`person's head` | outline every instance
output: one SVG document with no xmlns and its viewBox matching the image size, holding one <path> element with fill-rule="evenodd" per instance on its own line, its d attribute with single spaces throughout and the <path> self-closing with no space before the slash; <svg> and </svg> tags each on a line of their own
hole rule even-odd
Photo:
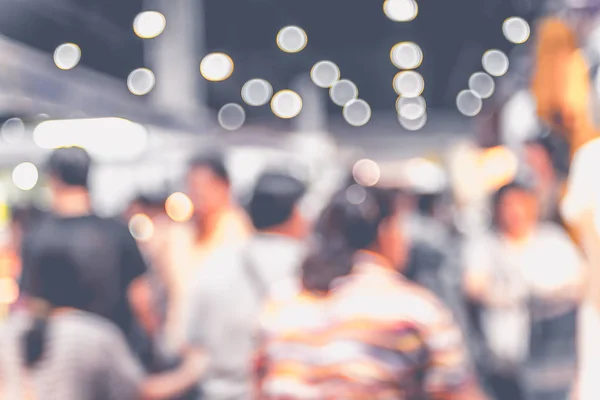
<svg viewBox="0 0 600 400">
<path fill-rule="evenodd" d="M 66 148 L 60 148 L 53 151 L 48 160 L 47 167 L 50 178 L 50 186 L 53 191 L 88 189 L 88 183 L 89 173 L 92 161 L 87 151 L 79 147 L 70 147 Z"/>
<path fill-rule="evenodd" d="M 153 218 L 164 213 L 166 200 L 165 196 L 158 194 L 140 194 L 133 199 L 125 211 L 125 218 L 129 220 L 133 215 L 141 213 Z"/>
<path fill-rule="evenodd" d="M 254 226 L 259 231 L 267 231 L 276 232 L 298 238 L 302 238 L 308 234 L 308 224 L 299 209 L 299 203 L 306 191 L 306 187 L 301 181 L 285 174 L 272 172 L 268 172 L 261 175 L 258 180 L 248 207 L 249 215 Z"/>
<path fill-rule="evenodd" d="M 398 200 L 397 194 L 393 191 L 375 188 L 360 188 L 356 186 L 352 189 L 364 190 L 362 202 L 348 201 L 347 189 L 337 193 L 322 214 L 319 221 L 315 239 L 319 244 L 317 249 L 312 255 L 308 257 L 303 267 L 303 285 L 309 290 L 319 292 L 326 292 L 334 279 L 349 274 L 352 266 L 352 257 L 357 251 L 366 250 L 377 254 L 385 259 L 393 266 L 397 268 L 402 268 L 406 262 L 407 252 L 407 244 L 400 219 L 401 209 L 401 204 Z"/>
<path fill-rule="evenodd" d="M 198 155 L 190 161 L 187 178 L 188 178 L 188 191 L 198 217 L 203 217 L 217 212 L 229 204 L 230 198 L 230 179 L 228 171 L 226 167 L 223 154 L 218 152 L 211 152 Z"/>
<path fill-rule="evenodd" d="M 494 206 L 495 220 L 498 228 L 502 233 L 515 238 L 522 238 L 530 234 L 535 227 L 537 223 L 539 215 L 539 206 L 537 198 L 533 190 L 524 185 L 513 182 L 499 189 L 494 196 L 493 202 Z"/>
<path fill-rule="evenodd" d="M 85 309 L 90 303 L 90 295 L 91 291 L 81 279 L 79 272 L 88 261 L 85 254 L 80 251 L 81 246 L 89 246 L 89 237 L 80 234 L 64 227 L 53 227 L 40 236 L 39 240 L 28 247 L 28 267 L 26 279 L 31 292 L 35 297 L 31 304 L 44 305 L 33 310 L 36 317 L 34 324 L 24 337 L 24 342 L 27 365 L 30 366 L 37 362 L 43 355 L 49 314 L 53 309 L 62 308 Z"/>
</svg>

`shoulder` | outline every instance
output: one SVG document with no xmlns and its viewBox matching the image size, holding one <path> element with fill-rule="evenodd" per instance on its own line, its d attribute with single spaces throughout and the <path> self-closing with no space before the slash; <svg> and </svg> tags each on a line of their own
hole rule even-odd
<svg viewBox="0 0 600 400">
<path fill-rule="evenodd" d="M 101 343 L 106 344 L 115 343 L 115 341 L 125 341 L 123 333 L 110 321 L 99 316 L 87 312 L 78 311 L 62 316 L 57 322 L 65 329 L 73 331 L 74 335 L 85 337 L 87 342 L 94 342 L 97 344 Z"/>
</svg>

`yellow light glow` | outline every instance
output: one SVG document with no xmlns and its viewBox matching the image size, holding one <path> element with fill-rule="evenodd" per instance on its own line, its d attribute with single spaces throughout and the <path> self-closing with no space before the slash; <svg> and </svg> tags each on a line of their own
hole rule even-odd
<svg viewBox="0 0 600 400">
<path fill-rule="evenodd" d="M 301 51 L 306 47 L 308 40 L 306 32 L 301 28 L 297 26 L 286 26 L 280 30 L 277 36 L 276 41 L 279 48 L 283 51 L 289 53 L 296 53 Z"/>
<path fill-rule="evenodd" d="M 141 38 L 146 39 L 154 38 L 160 35 L 164 30 L 166 26 L 166 19 L 164 15 L 156 11 L 146 11 L 137 15 L 133 24 L 133 28 L 136 35 Z"/>
<path fill-rule="evenodd" d="M 234 70 L 234 62 L 226 53 L 210 53 L 204 57 L 200 65 L 200 73 L 206 80 L 215 82 L 227 80 L 232 74 Z"/>
<path fill-rule="evenodd" d="M 81 58 L 81 50 L 79 46 L 73 43 L 66 43 L 57 47 L 54 53 L 54 60 L 55 64 L 59 69 L 64 70 L 69 70 L 75 67 L 79 62 Z"/>
<path fill-rule="evenodd" d="M 136 214 L 131 217 L 129 224 L 129 229 L 131 234 L 136 240 L 143 241 L 147 241 L 151 239 L 154 233 L 154 226 L 153 222 L 147 215 L 143 214 Z"/>
<path fill-rule="evenodd" d="M 271 108 L 274 114 L 280 118 L 285 119 L 289 119 L 298 115 L 302 111 L 303 103 L 301 96 L 292 90 L 281 90 L 274 95 L 271 100 Z"/>
<path fill-rule="evenodd" d="M 504 146 L 498 146 L 486 150 L 482 152 L 479 158 L 479 170 L 483 177 L 483 182 L 488 191 L 494 191 L 511 182 L 515 179 L 518 169 L 519 164 L 517 155 L 511 150 Z"/>
<path fill-rule="evenodd" d="M 5 305 L 9 305 L 15 303 L 19 296 L 19 287 L 15 279 L 11 278 L 0 278 L 0 304 Z"/>
<path fill-rule="evenodd" d="M 410 42 L 400 42 L 393 46 L 390 52 L 390 60 L 397 68 L 405 70 L 414 69 L 418 68 L 422 64 L 424 57 L 422 50 L 416 43 Z"/>
<path fill-rule="evenodd" d="M 179 192 L 177 192 L 170 195 L 167 200 L 165 204 L 165 209 L 168 216 L 173 220 L 177 222 L 185 222 L 191 219 L 194 212 L 193 204 L 190 198 L 186 194 Z"/>
</svg>

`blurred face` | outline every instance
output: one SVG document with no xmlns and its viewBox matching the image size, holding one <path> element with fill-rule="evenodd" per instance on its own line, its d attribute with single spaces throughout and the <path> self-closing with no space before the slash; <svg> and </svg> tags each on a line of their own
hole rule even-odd
<svg viewBox="0 0 600 400">
<path fill-rule="evenodd" d="M 538 206 L 536 198 L 530 193 L 517 189 L 513 189 L 504 194 L 498 205 L 497 214 L 498 212 L 498 222 L 501 230 L 510 236 L 517 237 L 522 237 L 529 234 L 536 224 L 538 216 Z"/>
<path fill-rule="evenodd" d="M 399 213 L 389 218 L 380 225 L 378 241 L 379 252 L 398 269 L 402 270 L 407 260 L 408 248 L 408 243 L 401 221 L 402 217 Z"/>
<path fill-rule="evenodd" d="M 217 212 L 227 206 L 229 202 L 230 190 L 230 186 L 213 173 L 210 168 L 204 167 L 195 167 L 190 170 L 188 174 L 188 188 L 190 199 L 192 200 L 196 214 L 201 217 Z"/>
</svg>

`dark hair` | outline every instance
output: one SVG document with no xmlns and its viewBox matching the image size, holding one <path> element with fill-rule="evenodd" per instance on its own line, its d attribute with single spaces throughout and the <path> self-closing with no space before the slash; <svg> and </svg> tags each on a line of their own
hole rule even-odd
<svg viewBox="0 0 600 400">
<path fill-rule="evenodd" d="M 24 337 L 24 344 L 27 367 L 34 365 L 43 355 L 48 322 L 48 315 L 53 308 L 64 307 L 83 309 L 89 301 L 89 292 L 82 283 L 79 274 L 81 264 L 85 263 L 78 248 L 86 237 L 80 238 L 55 224 L 50 225 L 41 229 L 39 239 L 35 243 L 31 243 L 25 254 L 27 258 L 27 284 L 37 303 L 45 305 L 36 311 L 34 323 Z"/>
<path fill-rule="evenodd" d="M 308 256 L 303 265 L 303 285 L 307 290 L 317 292 L 327 292 L 333 280 L 351 273 L 352 259 L 355 252 L 362 249 L 368 249 L 377 242 L 380 225 L 395 214 L 398 207 L 397 197 L 394 191 L 375 188 L 362 188 L 365 192 L 365 200 L 359 204 L 350 203 L 347 198 L 345 189 L 337 193 L 321 215 L 317 224 L 315 238 L 316 245 L 312 254 Z"/>
<path fill-rule="evenodd" d="M 287 221 L 291 216 L 295 207 L 306 191 L 306 186 L 300 181 L 288 175 L 280 173 L 268 172 L 261 175 L 258 180 L 251 198 L 248 208 L 249 215 L 256 229 L 261 230 L 279 225 Z"/>
<path fill-rule="evenodd" d="M 133 203 L 137 203 L 143 207 L 154 209 L 159 208 L 164 208 L 168 196 L 158 193 L 146 193 L 144 194 L 140 194 L 134 198 Z"/>
<path fill-rule="evenodd" d="M 47 163 L 48 172 L 58 180 L 66 185 L 71 186 L 88 187 L 88 178 L 92 160 L 87 151 L 79 147 L 69 147 L 67 148 L 60 148 L 53 151 Z"/>
<path fill-rule="evenodd" d="M 530 186 L 518 181 L 514 181 L 510 183 L 503 186 L 495 192 L 492 198 L 492 224 L 495 229 L 498 229 L 499 225 L 499 207 L 502 201 L 507 194 L 513 191 L 516 191 L 534 196 L 535 196 L 533 189 Z"/>
<path fill-rule="evenodd" d="M 224 182 L 228 184 L 230 183 L 230 178 L 225 162 L 225 158 L 223 153 L 219 151 L 211 151 L 203 153 L 197 155 L 190 160 L 189 165 L 190 170 L 197 168 L 206 168 L 210 170 L 214 175 Z"/>
<path fill-rule="evenodd" d="M 508 193 L 512 191 L 516 191 L 532 195 L 534 195 L 534 191 L 530 186 L 518 181 L 514 181 L 510 183 L 503 186 L 495 192 L 492 199 L 492 203 L 495 211 L 503 199 Z"/>
</svg>

